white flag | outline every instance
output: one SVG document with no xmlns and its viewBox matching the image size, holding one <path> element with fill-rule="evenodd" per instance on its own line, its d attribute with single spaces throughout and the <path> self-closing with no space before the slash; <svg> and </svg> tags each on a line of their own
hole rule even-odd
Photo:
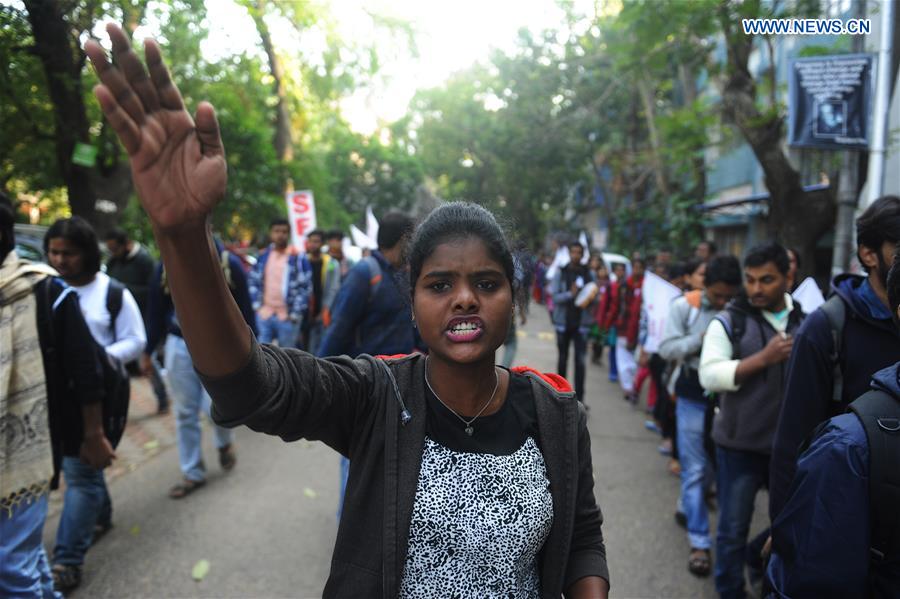
<svg viewBox="0 0 900 599">
<path fill-rule="evenodd" d="M 375 245 L 373 249 L 377 249 L 377 243 L 379 224 L 373 213 L 371 206 L 367 206 L 366 211 L 366 235 Z"/>
</svg>

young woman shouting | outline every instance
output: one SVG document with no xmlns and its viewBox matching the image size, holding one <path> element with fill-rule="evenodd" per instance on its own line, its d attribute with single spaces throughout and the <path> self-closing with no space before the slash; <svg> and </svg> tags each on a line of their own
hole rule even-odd
<svg viewBox="0 0 900 599">
<path fill-rule="evenodd" d="M 502 595 L 516 597 L 606 597 L 609 589 L 600 513 L 594 498 L 589 438 L 584 414 L 566 383 L 558 378 L 495 367 L 494 352 L 505 340 L 514 305 L 512 256 L 491 213 L 475 205 L 456 203 L 440 207 L 418 228 L 410 247 L 410 287 L 413 317 L 431 355 L 318 359 L 306 353 L 257 344 L 231 297 L 204 223 L 225 192 L 227 175 L 223 149 L 213 107 L 202 102 L 192 120 L 153 40 L 144 44 L 149 76 L 119 26 L 109 26 L 116 67 L 95 41 L 85 47 L 103 83 L 94 89 L 103 111 L 130 155 L 133 179 L 159 245 L 184 336 L 214 402 L 213 417 L 226 426 L 242 425 L 287 439 L 319 439 L 351 459 L 347 491 L 325 597 L 482 597 Z"/>
</svg>

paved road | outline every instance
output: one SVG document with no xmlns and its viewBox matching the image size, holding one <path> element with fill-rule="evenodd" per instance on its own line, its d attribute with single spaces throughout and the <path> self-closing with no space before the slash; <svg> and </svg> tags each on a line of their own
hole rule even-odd
<svg viewBox="0 0 900 599">
<path fill-rule="evenodd" d="M 127 597 L 320 597 L 336 532 L 336 515 L 338 456 L 324 445 L 301 441 L 290 444 L 243 429 L 237 431 L 238 466 L 226 476 L 214 465 L 208 485 L 183 501 L 172 501 L 165 496 L 169 486 L 180 479 L 170 417 L 152 419 L 141 413 L 128 446 L 119 449 L 127 460 L 109 485 L 113 499 L 115 528 L 87 555 L 83 586 L 70 596 L 80 598 Z M 589 365 L 587 385 L 597 497 L 605 516 L 604 528 L 614 597 L 715 597 L 711 581 L 694 579 L 686 570 L 687 546 L 684 532 L 672 521 L 679 483 L 666 470 L 666 460 L 656 453 L 657 438 L 643 429 L 644 416 L 621 400 L 618 389 L 606 381 L 606 369 Z M 518 362 L 549 371 L 555 368 L 556 351 L 551 328 L 542 309 L 538 307 L 520 339 Z M 209 573 L 199 582 L 192 580 L 191 570 L 200 559 L 209 561 Z M 47 548 L 52 549 L 57 520 L 54 514 L 44 531 Z M 216 464 L 209 434 L 204 434 L 206 463 Z M 760 497 L 756 508 L 761 517 L 765 498 Z M 136 411 L 148 403 L 134 402 Z M 762 526 L 757 517 L 754 530 Z"/>
</svg>

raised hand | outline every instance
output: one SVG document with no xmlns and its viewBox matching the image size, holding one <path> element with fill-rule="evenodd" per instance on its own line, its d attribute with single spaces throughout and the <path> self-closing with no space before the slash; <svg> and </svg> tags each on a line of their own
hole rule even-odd
<svg viewBox="0 0 900 599">
<path fill-rule="evenodd" d="M 208 102 L 200 103 L 193 119 L 186 109 L 181 94 L 171 78 L 155 40 L 146 40 L 144 46 L 149 74 L 132 48 L 126 35 L 118 25 L 110 24 L 107 28 L 113 47 L 114 64 L 110 63 L 103 48 L 93 39 L 84 45 L 102 83 L 93 89 L 107 119 L 125 148 L 130 158 L 133 180 L 140 199 L 157 233 L 167 233 L 204 226 L 208 216 L 223 197 L 226 189 L 227 173 L 224 150 L 214 109 Z"/>
</svg>

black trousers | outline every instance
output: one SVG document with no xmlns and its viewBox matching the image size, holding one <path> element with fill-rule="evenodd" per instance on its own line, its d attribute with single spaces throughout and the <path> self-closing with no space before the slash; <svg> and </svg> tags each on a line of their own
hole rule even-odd
<svg viewBox="0 0 900 599">
<path fill-rule="evenodd" d="M 660 423 L 662 438 L 671 439 L 673 446 L 673 456 L 677 456 L 675 406 L 674 402 L 666 387 L 664 377 L 668 364 L 659 354 L 652 354 L 650 359 L 649 366 L 654 383 L 657 389 L 657 399 L 653 415 L 655 420 Z"/>
<path fill-rule="evenodd" d="M 577 399 L 583 402 L 584 398 L 585 374 L 585 364 L 587 344 L 587 332 L 579 328 L 565 330 L 561 332 L 557 331 L 558 363 L 557 373 L 566 378 L 567 374 L 569 349 L 570 344 L 574 344 L 574 365 L 575 371 L 574 386 Z"/>
</svg>

